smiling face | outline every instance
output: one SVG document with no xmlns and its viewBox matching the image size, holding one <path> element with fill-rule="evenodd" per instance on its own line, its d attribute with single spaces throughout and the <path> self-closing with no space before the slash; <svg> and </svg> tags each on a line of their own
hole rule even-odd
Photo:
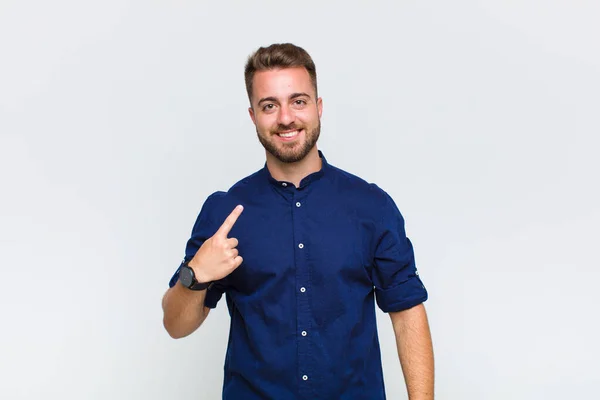
<svg viewBox="0 0 600 400">
<path fill-rule="evenodd" d="M 316 98 L 316 93 L 309 75 L 306 69 L 302 67 L 287 68 L 258 71 L 254 74 L 250 114 L 255 125 L 259 140 L 267 152 L 283 163 L 292 163 L 300 161 L 315 147 L 320 133 L 320 119 L 322 112 L 322 98 Z"/>
</svg>

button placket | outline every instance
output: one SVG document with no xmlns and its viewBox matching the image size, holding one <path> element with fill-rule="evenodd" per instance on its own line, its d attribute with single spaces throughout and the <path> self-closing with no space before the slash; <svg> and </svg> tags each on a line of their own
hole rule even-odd
<svg viewBox="0 0 600 400">
<path fill-rule="evenodd" d="M 304 243 L 307 237 L 304 229 L 306 225 L 305 219 L 306 215 L 305 199 L 302 191 L 293 190 L 290 207 L 294 229 L 295 250 L 296 274 L 296 281 L 298 285 L 297 300 L 297 326 L 303 328 L 298 331 L 297 341 L 298 357 L 297 372 L 303 381 L 308 381 L 309 375 L 314 367 L 311 354 L 311 345 L 308 336 L 308 332 L 311 327 L 310 301 L 307 290 L 310 284 L 310 275 L 307 254 L 307 243 Z M 299 391 L 302 396 L 310 396 L 310 393 L 304 391 L 310 391 L 310 385 L 307 382 L 305 387 Z"/>
</svg>

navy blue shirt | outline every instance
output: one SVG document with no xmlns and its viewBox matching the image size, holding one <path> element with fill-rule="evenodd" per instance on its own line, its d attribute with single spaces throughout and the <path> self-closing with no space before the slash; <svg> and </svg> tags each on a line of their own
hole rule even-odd
<svg viewBox="0 0 600 400">
<path fill-rule="evenodd" d="M 233 273 L 216 283 L 207 291 L 205 305 L 214 309 L 224 293 L 231 319 L 228 345 L 224 366 L 223 399 L 239 400 L 268 399 L 335 399 L 370 400 L 385 399 L 385 393 L 376 323 L 375 302 L 383 312 L 400 311 L 417 305 L 427 300 L 427 293 L 417 273 L 412 245 L 405 233 L 403 218 L 390 196 L 377 186 L 328 164 L 320 151 L 322 169 L 304 178 L 297 189 L 292 183 L 274 180 L 266 167 L 238 182 L 226 192 L 216 192 L 209 196 L 202 207 L 185 250 L 185 261 L 190 260 L 204 241 L 215 233 L 237 204 L 242 204 L 245 208 L 228 236 L 238 238 L 238 250 L 244 261 Z M 172 287 L 178 280 L 178 269 L 169 283 Z"/>
</svg>

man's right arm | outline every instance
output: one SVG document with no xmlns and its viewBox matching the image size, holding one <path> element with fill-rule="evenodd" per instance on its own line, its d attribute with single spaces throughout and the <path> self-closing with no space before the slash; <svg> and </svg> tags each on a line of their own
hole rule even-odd
<svg viewBox="0 0 600 400">
<path fill-rule="evenodd" d="M 240 205 L 236 207 L 213 236 L 205 241 L 187 265 L 194 270 L 195 276 L 199 282 L 215 282 L 227 276 L 244 261 L 237 251 L 238 240 L 234 238 L 228 238 L 228 234 L 242 212 L 244 208 Z M 164 315 L 163 322 L 165 328 L 172 338 L 181 338 L 189 335 L 199 328 L 209 314 L 210 309 L 204 305 L 206 296 L 207 290 L 191 290 L 185 287 L 178 281 L 163 295 L 162 306 Z"/>
<path fill-rule="evenodd" d="M 207 290 L 196 291 L 186 288 L 178 281 L 174 286 L 168 289 L 163 298 L 162 302 L 162 306 L 164 314 L 163 321 L 163 325 L 171 337 L 176 339 L 185 337 L 189 335 L 199 328 L 209 314 L 210 309 L 204 305 Z"/>
</svg>

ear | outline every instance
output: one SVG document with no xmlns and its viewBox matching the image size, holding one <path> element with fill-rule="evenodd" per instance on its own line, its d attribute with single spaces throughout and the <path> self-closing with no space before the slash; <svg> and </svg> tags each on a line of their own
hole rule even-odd
<svg viewBox="0 0 600 400">
<path fill-rule="evenodd" d="M 255 126 L 256 124 L 256 122 L 254 112 L 252 107 L 249 107 L 248 110 L 249 114 L 251 119 L 254 124 Z"/>
<path fill-rule="evenodd" d="M 320 96 L 317 100 L 317 105 L 319 118 L 321 118 L 322 114 L 322 99 Z"/>
</svg>

